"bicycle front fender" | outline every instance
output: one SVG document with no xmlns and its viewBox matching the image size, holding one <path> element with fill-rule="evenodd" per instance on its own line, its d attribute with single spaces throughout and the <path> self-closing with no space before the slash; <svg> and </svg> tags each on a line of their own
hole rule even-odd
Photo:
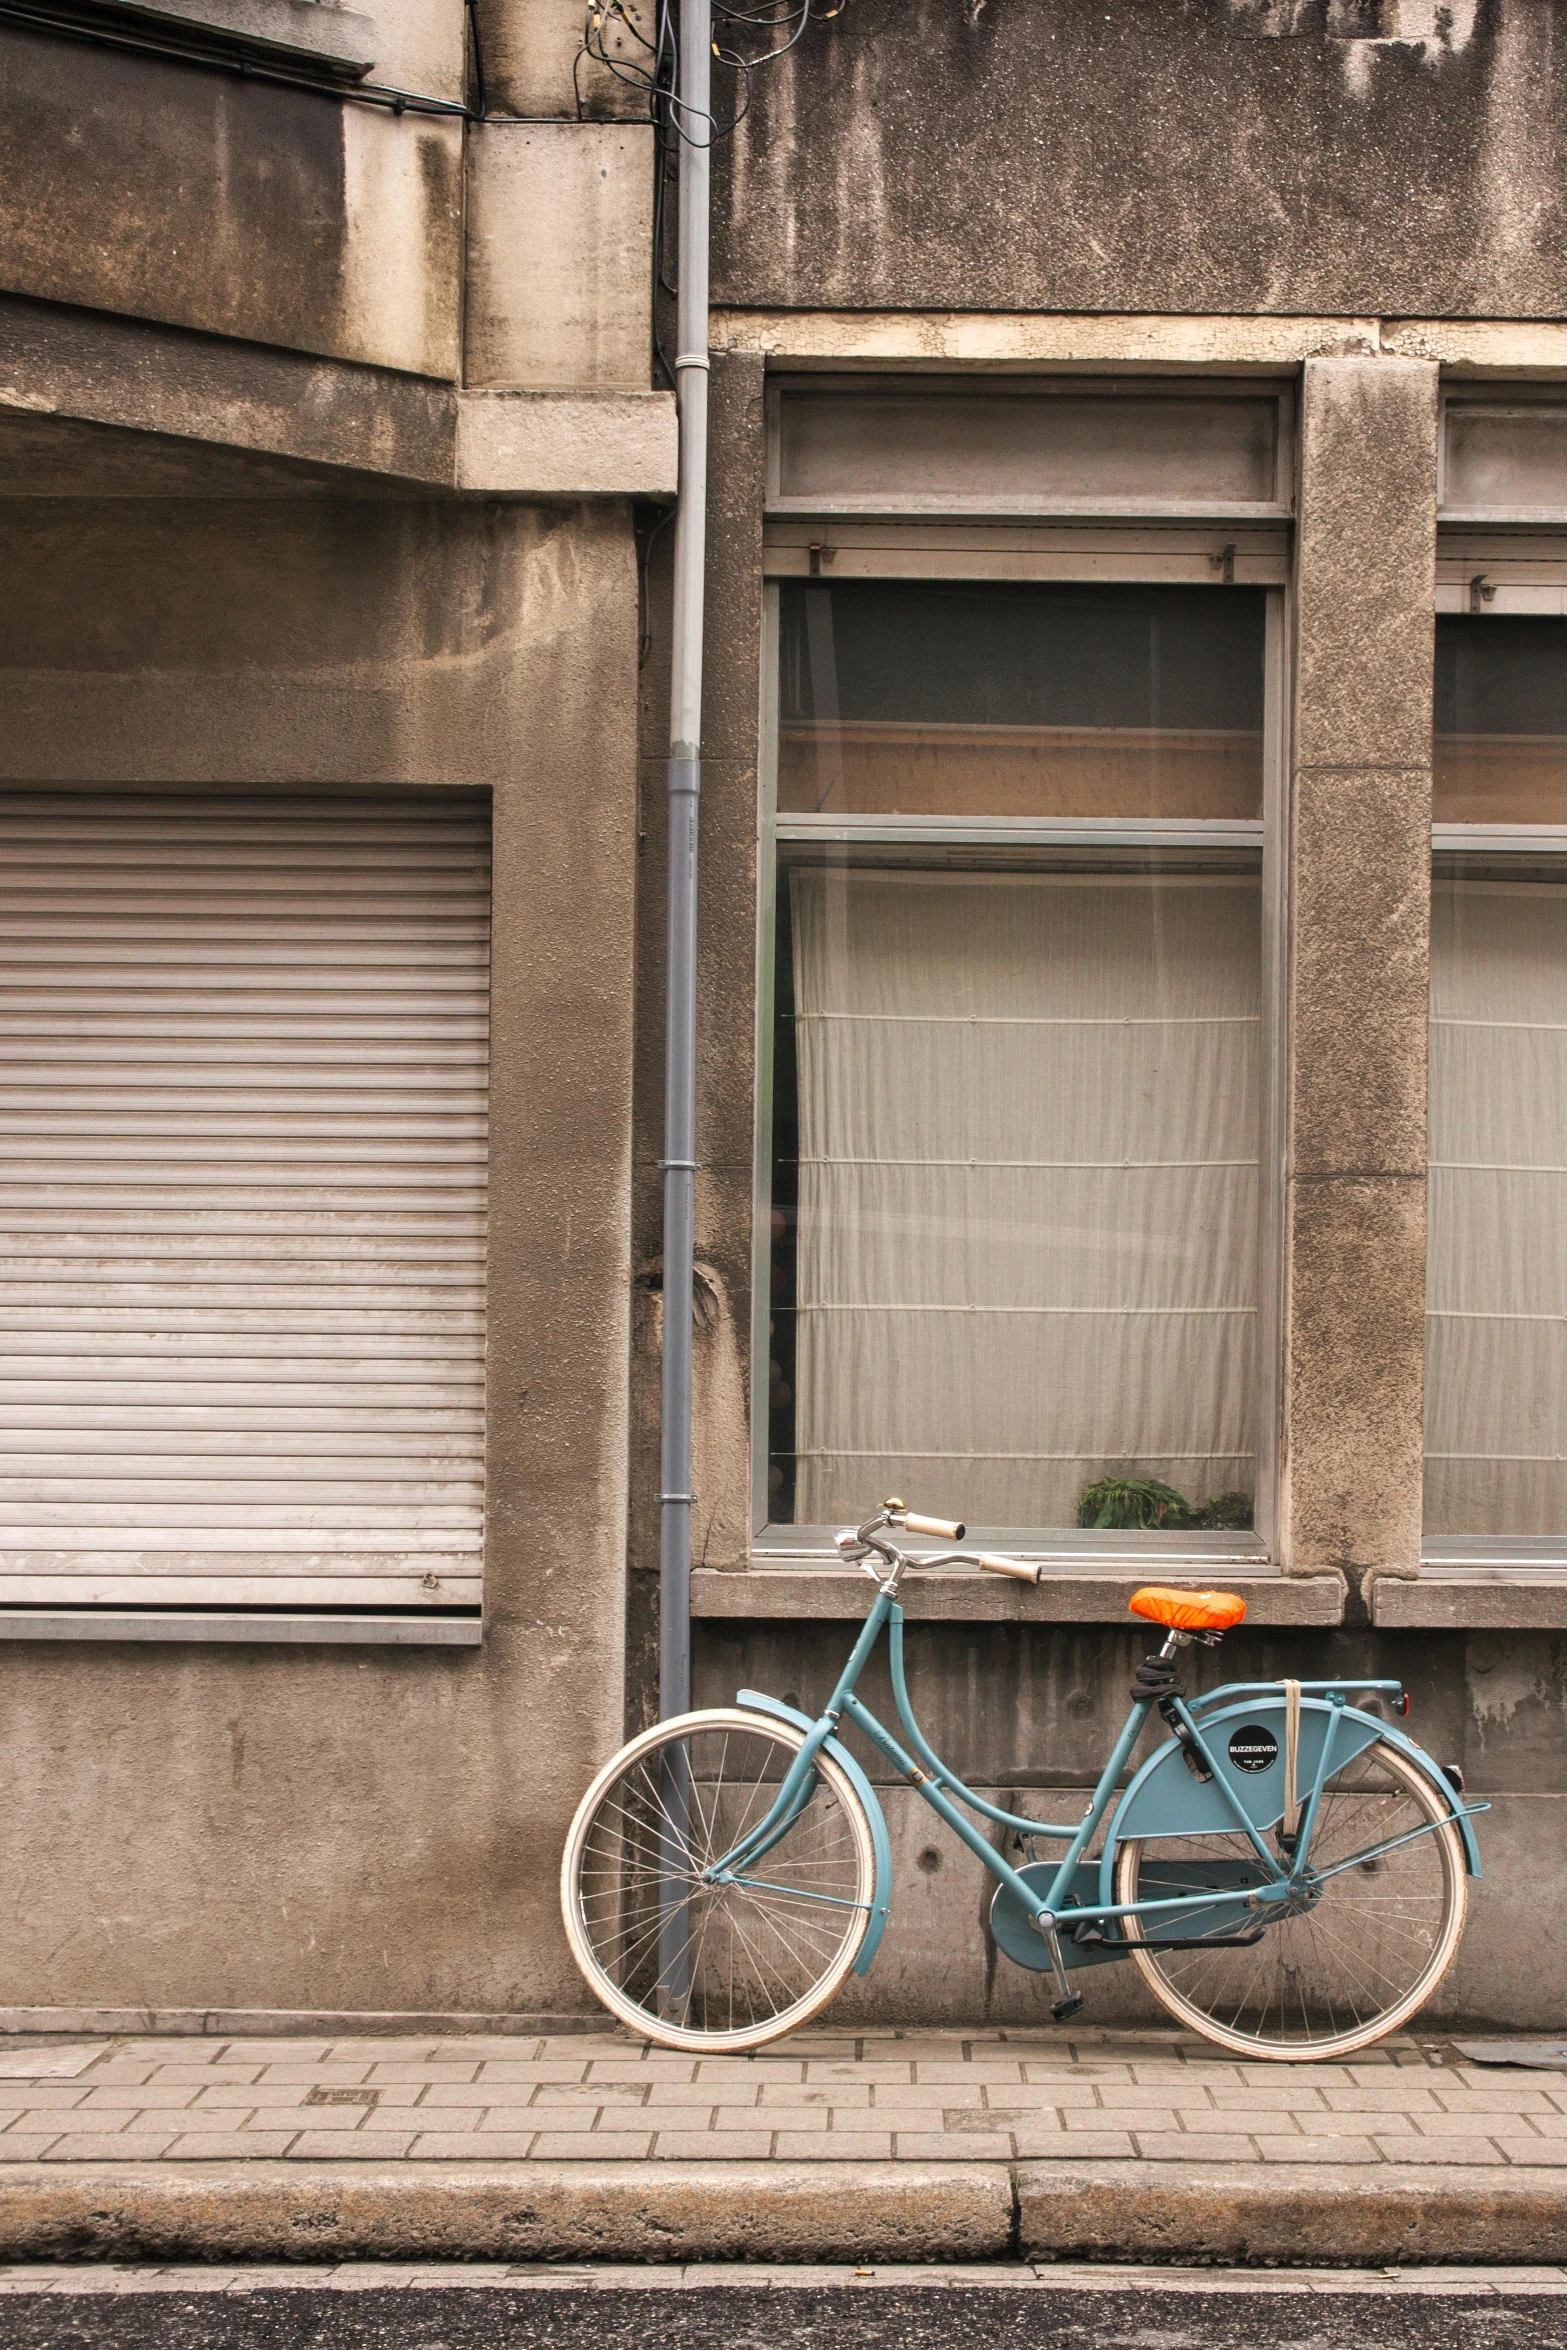
<svg viewBox="0 0 1567 2350">
<path fill-rule="evenodd" d="M 1178 1742 L 1172 1739 L 1154 1752 L 1135 1774 L 1110 1822 L 1100 1862 L 1100 1900 L 1111 1903 L 1118 1845 L 1133 1838 L 1236 1833 L 1236 1815 L 1215 1780 L 1200 1782 L 1190 1772 Z M 1200 1732 L 1214 1769 L 1259 1834 L 1268 1835 L 1282 1821 L 1286 1706 L 1283 1696 L 1247 1699 L 1201 1716 Z M 1431 1757 L 1403 1733 L 1354 1707 L 1333 1707 L 1326 1699 L 1302 1698 L 1298 1754 L 1298 1786 L 1303 1803 L 1315 1781 L 1331 1717 L 1340 1717 L 1330 1757 L 1330 1776 L 1377 1740 L 1384 1739 L 1416 1767 L 1440 1796 L 1463 1841 L 1469 1875 L 1480 1876 L 1480 1859 L 1470 1816 Z M 1274 1760 L 1258 1765 L 1268 1738 L 1274 1743 Z M 1238 1735 L 1255 1731 L 1267 1734 L 1263 1739 Z"/>
<path fill-rule="evenodd" d="M 874 1888 L 870 1924 L 853 1968 L 854 1973 L 865 1976 L 873 1962 L 890 1914 L 892 1871 L 890 1838 L 882 1808 L 864 1769 L 835 1736 L 824 1741 L 825 1750 L 847 1775 L 866 1813 L 872 1836 L 874 1863 Z M 813 1717 L 772 1697 L 744 1688 L 736 1694 L 736 1705 L 788 1722 L 807 1732 L 816 1726 Z"/>
</svg>

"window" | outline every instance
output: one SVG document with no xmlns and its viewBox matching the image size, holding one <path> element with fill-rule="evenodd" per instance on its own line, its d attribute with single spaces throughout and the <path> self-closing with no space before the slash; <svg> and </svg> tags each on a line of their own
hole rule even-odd
<svg viewBox="0 0 1567 2350">
<path fill-rule="evenodd" d="M 759 1444 L 757 1523 L 803 1534 L 861 1515 L 889 1492 L 995 1532 L 1134 1545 L 1195 1534 L 1248 1547 L 1269 1467 L 1271 1194 L 1262 1166 L 1271 1113 L 1271 987 L 1264 941 L 1264 802 L 1272 803 L 1275 616 L 1268 591 L 1253 587 L 848 577 L 788 581 L 777 591 L 776 870 L 766 1166 L 765 1446 Z"/>
<path fill-rule="evenodd" d="M 1567 1540 L 1567 856 L 1567 758 L 1567 618 L 1481 611 L 1437 618 L 1430 1062 L 1430 1153 L 1425 1523 L 1432 1539 Z"/>
<path fill-rule="evenodd" d="M 349 795 L 123 791 L 5 794 L 0 800 L 0 920 L 6 944 L 0 1066 L 8 1119 L 0 1192 L 5 1267 L 0 1602 L 183 1608 L 451 1610 L 479 1605 L 482 1572 L 490 818 L 487 800 L 461 791 Z"/>
<path fill-rule="evenodd" d="M 772 383 L 769 500 L 773 513 L 890 514 L 1226 514 L 1230 519 L 1287 514 L 1293 465 L 1292 396 L 1288 386 L 1241 382 L 1192 384 L 1055 380 L 1047 390 L 1026 379 L 931 379 L 918 386 L 854 378 Z"/>
</svg>

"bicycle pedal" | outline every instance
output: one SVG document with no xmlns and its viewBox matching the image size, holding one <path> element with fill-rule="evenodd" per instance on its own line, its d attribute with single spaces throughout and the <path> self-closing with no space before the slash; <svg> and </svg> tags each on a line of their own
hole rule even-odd
<svg viewBox="0 0 1567 2350">
<path fill-rule="evenodd" d="M 1052 2016 L 1055 2021 L 1062 2022 L 1079 2013 L 1085 2007 L 1085 1996 L 1076 1994 L 1059 1999 L 1052 2004 Z"/>
</svg>

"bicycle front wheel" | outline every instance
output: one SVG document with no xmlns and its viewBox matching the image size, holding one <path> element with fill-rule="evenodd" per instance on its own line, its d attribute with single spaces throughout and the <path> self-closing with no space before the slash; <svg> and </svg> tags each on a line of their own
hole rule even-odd
<svg viewBox="0 0 1567 2350">
<path fill-rule="evenodd" d="M 714 1709 L 664 1721 L 626 1746 L 600 1772 L 578 1808 L 563 1855 L 561 1888 L 564 1925 L 578 1966 L 602 2005 L 634 2030 L 665 2047 L 708 2053 L 756 2048 L 807 2022 L 831 2000 L 853 1965 L 869 1925 L 876 1870 L 870 1824 L 848 1776 L 829 1755 L 818 1753 L 811 1785 L 778 1839 L 719 1885 L 705 1874 L 765 1819 L 806 1736 L 797 1726 L 738 1709 Z"/>
<path fill-rule="evenodd" d="M 1222 1885 L 1230 1897 L 1216 1902 L 1211 1926 L 1193 1912 L 1182 1924 L 1124 1919 L 1133 1961 L 1155 1997 L 1178 2020 L 1221 2046 L 1258 2060 L 1307 2061 L 1346 2057 L 1400 2027 L 1430 1998 L 1451 1965 L 1465 1924 L 1467 1884 L 1463 1847 L 1441 1793 L 1396 1748 L 1378 1739 L 1323 1789 L 1309 1848 L 1306 1895 L 1300 1907 L 1267 1922 L 1256 1946 L 1178 1950 L 1145 1947 L 1165 1936 L 1244 1932 L 1267 1918 L 1267 1910 L 1246 1911 L 1235 1897 L 1264 1876 L 1253 1847 L 1240 1833 L 1128 1841 L 1116 1861 L 1116 1902 L 1172 1898 Z"/>
</svg>

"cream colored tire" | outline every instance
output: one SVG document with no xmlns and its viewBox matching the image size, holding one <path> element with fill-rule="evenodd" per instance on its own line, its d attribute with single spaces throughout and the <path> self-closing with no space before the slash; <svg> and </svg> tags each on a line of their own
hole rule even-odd
<svg viewBox="0 0 1567 2350">
<path fill-rule="evenodd" d="M 872 1833 L 861 1800 L 839 1763 L 819 1752 L 810 1800 L 775 1846 L 729 1887 L 708 1884 L 701 1873 L 763 1818 L 807 1734 L 795 1725 L 737 1707 L 693 1712 L 659 1724 L 625 1746 L 594 1778 L 571 1824 L 561 1864 L 562 1916 L 573 1955 L 592 1992 L 627 2027 L 666 2048 L 703 2053 L 744 2051 L 764 2045 L 807 2023 L 831 2002 L 855 1962 L 870 1922 L 876 1872 Z"/>
<path fill-rule="evenodd" d="M 1146 1932 L 1134 1918 L 1124 1920 L 1133 1962 L 1155 1998 L 1175 2019 L 1219 2046 L 1254 2060 L 1319 2061 L 1347 2058 L 1401 2027 L 1427 2003 L 1451 1967 L 1465 1926 L 1468 1883 L 1463 1845 L 1442 1792 L 1394 1747 L 1379 1739 L 1327 1784 L 1309 1854 L 1319 1867 L 1427 1822 L 1438 1823 L 1375 1862 L 1327 1879 L 1318 1907 L 1268 1926 L 1262 1943 L 1250 1949 L 1174 1952 L 1139 1948 Z M 1246 1839 L 1239 1835 L 1131 1840 L 1118 1851 L 1115 1875 L 1117 1904 L 1135 1903 L 1145 1860 L 1176 1870 L 1183 1859 L 1254 1857 Z M 1181 1890 L 1167 1875 L 1151 1898 Z M 1176 1931 L 1150 1924 L 1147 1933 Z"/>
</svg>

